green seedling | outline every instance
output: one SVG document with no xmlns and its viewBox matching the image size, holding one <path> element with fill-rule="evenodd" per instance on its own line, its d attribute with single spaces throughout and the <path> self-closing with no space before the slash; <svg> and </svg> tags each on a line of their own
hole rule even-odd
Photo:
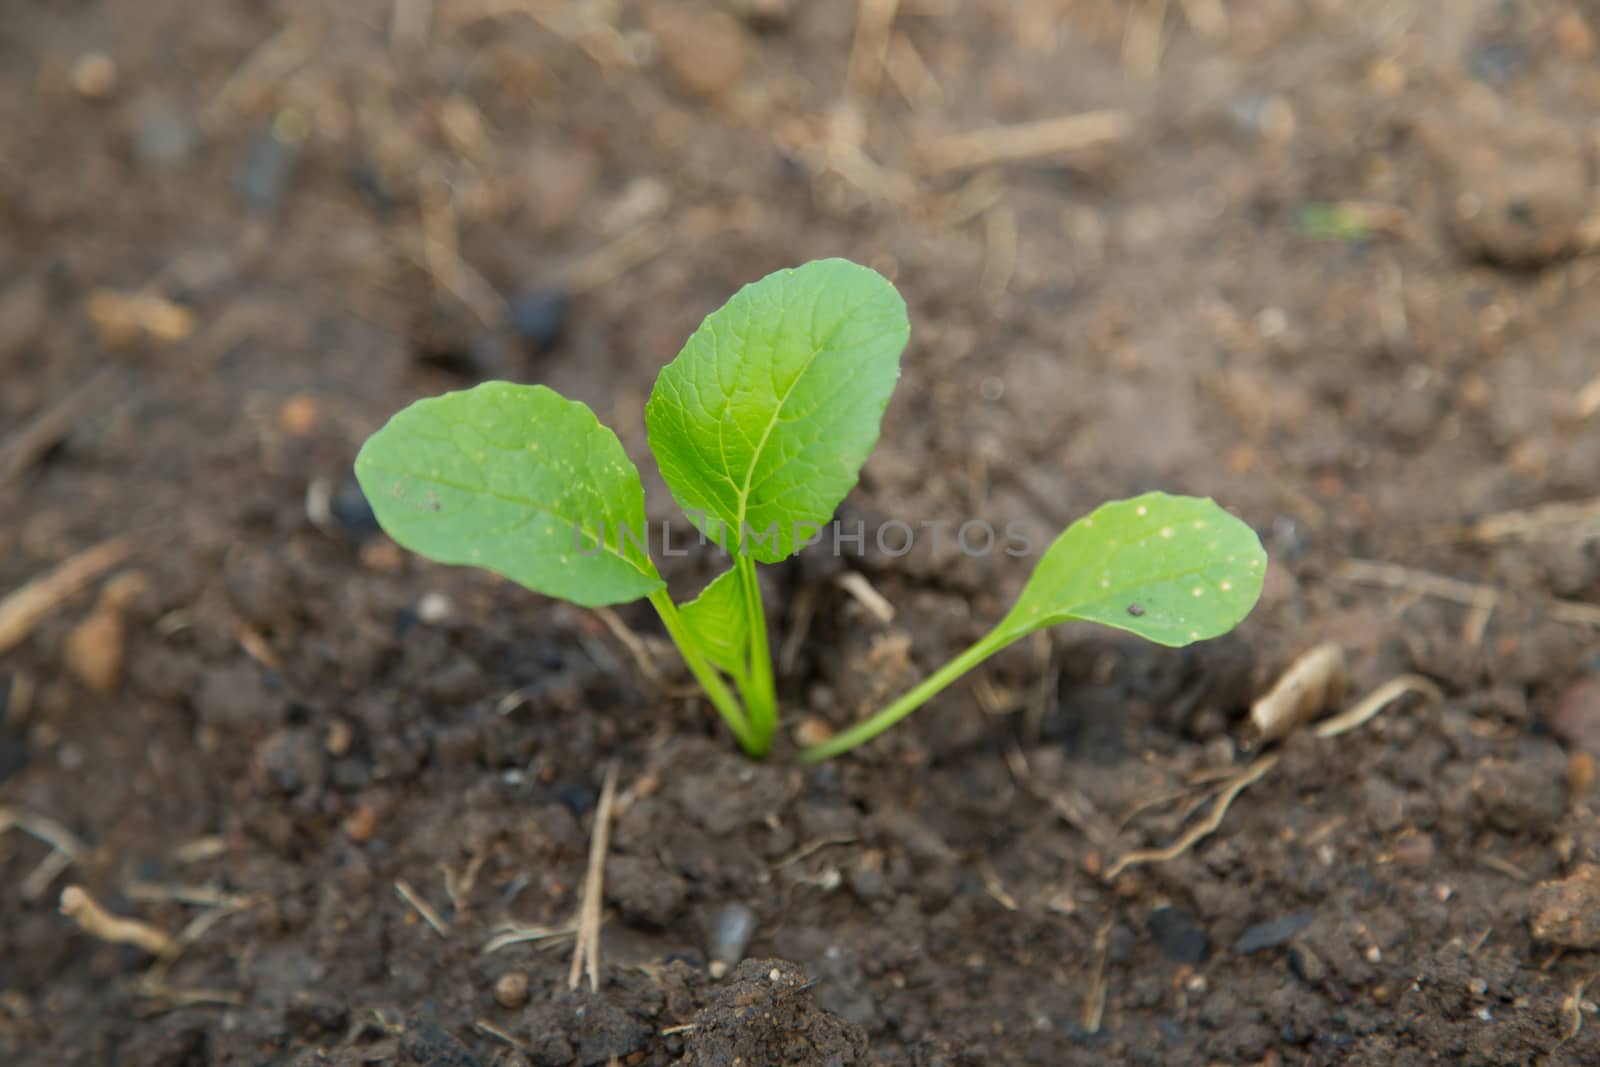
<svg viewBox="0 0 1600 1067">
<path fill-rule="evenodd" d="M 905 305 L 893 286 L 877 273 L 844 260 L 824 260 L 776 273 L 743 288 L 702 324 L 658 377 L 645 411 L 649 441 L 665 482 L 702 537 L 731 556 L 731 566 L 688 603 L 674 602 L 649 552 L 642 481 L 617 438 L 588 408 L 545 387 L 493 382 L 413 403 L 368 440 L 356 460 L 356 474 L 383 527 L 401 545 L 440 562 L 485 567 L 540 593 L 591 607 L 648 599 L 707 696 L 748 754 L 767 755 L 778 725 L 778 703 L 756 565 L 780 562 L 814 541 L 852 487 L 876 442 L 910 332 Z M 1104 505 L 1067 528 L 1046 550 L 1013 607 L 988 634 L 890 705 L 800 755 L 807 762 L 833 757 L 881 733 L 990 656 L 1035 630 L 1072 620 L 1092 621 L 1176 648 L 1232 630 L 1256 603 L 1265 572 L 1265 553 L 1251 529 L 1208 499 L 1150 493 Z"/>
</svg>

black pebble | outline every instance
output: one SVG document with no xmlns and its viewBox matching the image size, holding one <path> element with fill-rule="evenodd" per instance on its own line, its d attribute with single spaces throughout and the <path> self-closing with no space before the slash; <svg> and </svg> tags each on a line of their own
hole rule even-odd
<svg viewBox="0 0 1600 1067">
<path fill-rule="evenodd" d="M 1236 954 L 1245 955 L 1279 946 L 1289 941 L 1308 926 L 1315 917 L 1314 911 L 1299 911 L 1248 927 L 1234 943 L 1233 950 Z"/>
<path fill-rule="evenodd" d="M 555 291 L 534 291 L 515 298 L 510 304 L 508 321 L 510 328 L 517 338 L 535 354 L 547 353 L 559 343 L 564 333 L 572 302 L 567 294 Z"/>
<path fill-rule="evenodd" d="M 1148 919 L 1148 930 L 1153 940 L 1167 958 L 1177 963 L 1196 964 L 1203 962 L 1209 951 L 1209 939 L 1207 933 L 1191 915 L 1171 907 L 1163 907 L 1153 910 Z"/>
<path fill-rule="evenodd" d="M 351 477 L 345 480 L 334 492 L 329 503 L 330 512 L 342 528 L 360 540 L 377 534 L 381 528 L 371 506 L 358 483 Z"/>
</svg>

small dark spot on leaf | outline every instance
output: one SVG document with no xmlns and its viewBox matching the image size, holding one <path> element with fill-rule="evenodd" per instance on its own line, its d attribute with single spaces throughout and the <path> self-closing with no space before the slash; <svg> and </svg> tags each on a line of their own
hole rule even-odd
<svg viewBox="0 0 1600 1067">
<path fill-rule="evenodd" d="M 1146 609 L 1141 605 L 1136 603 L 1127 605 L 1127 613 L 1131 616 L 1137 617 L 1145 615 Z"/>
</svg>

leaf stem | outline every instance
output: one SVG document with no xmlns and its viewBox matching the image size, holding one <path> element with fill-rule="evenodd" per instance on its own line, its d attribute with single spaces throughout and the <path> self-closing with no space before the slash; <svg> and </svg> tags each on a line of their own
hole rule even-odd
<svg viewBox="0 0 1600 1067">
<path fill-rule="evenodd" d="M 875 714 L 827 740 L 802 751 L 799 758 L 802 763 L 814 763 L 834 757 L 870 740 L 910 714 L 984 660 L 1016 640 L 1016 635 L 1003 633 L 998 626 L 913 688 Z"/>
<path fill-rule="evenodd" d="M 651 594 L 649 600 L 656 609 L 685 662 L 731 730 L 747 753 L 757 758 L 764 757 L 770 744 L 770 738 L 763 742 L 754 730 L 737 700 L 711 665 L 706 662 L 694 637 L 688 630 L 664 587 Z"/>
<path fill-rule="evenodd" d="M 743 687 L 751 728 L 763 752 L 769 749 L 777 728 L 777 702 L 764 608 L 754 558 L 740 554 L 736 559 L 749 619 L 750 645 L 750 663 L 747 685 Z"/>
</svg>

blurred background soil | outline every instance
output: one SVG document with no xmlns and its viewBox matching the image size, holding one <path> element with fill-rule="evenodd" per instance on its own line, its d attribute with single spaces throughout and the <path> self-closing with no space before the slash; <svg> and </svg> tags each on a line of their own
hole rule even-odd
<svg viewBox="0 0 1600 1067">
<path fill-rule="evenodd" d="M 65 564 L 86 571 L 0 641 L 0 1059 L 16 1064 L 1370 1064 L 1600 1063 L 1592 981 L 1600 971 L 1600 847 L 1593 765 L 1600 748 L 1600 257 L 1600 11 L 1592 2 L 1244 0 L 358 0 L 348 3 L 10 1 L 0 22 L 0 596 Z M 1216 496 L 1260 531 L 1274 561 L 1261 607 L 1234 636 L 1179 652 L 1070 627 L 1011 650 L 863 752 L 814 770 L 745 761 L 691 692 L 647 610 L 602 617 L 402 554 L 379 534 L 348 470 L 361 439 L 411 398 L 493 377 L 543 382 L 593 406 L 644 468 L 654 517 L 674 514 L 646 453 L 641 409 L 657 370 L 732 289 L 773 269 L 838 254 L 892 276 L 910 303 L 914 333 L 880 445 L 843 512 L 851 521 L 980 517 L 1055 531 L 1102 500 L 1154 488 Z M 850 721 L 982 632 L 1023 582 L 1026 562 L 923 548 L 899 557 L 806 555 L 771 572 L 788 724 L 814 733 Z M 1243 712 L 1302 651 L 1328 640 L 1345 650 L 1351 703 L 1397 677 L 1408 690 L 1361 727 L 1326 739 L 1298 730 L 1259 763 Z M 599 992 L 568 990 L 571 935 L 603 775 L 619 763 Z M 56 908 L 67 884 L 179 941 L 171 959 L 87 936 Z M 1167 859 L 1128 862 L 1206 822 L 1216 831 Z M 838 583 L 858 573 L 894 607 L 886 619 Z M 678 561 L 674 590 L 691 595 L 713 561 Z"/>
</svg>

